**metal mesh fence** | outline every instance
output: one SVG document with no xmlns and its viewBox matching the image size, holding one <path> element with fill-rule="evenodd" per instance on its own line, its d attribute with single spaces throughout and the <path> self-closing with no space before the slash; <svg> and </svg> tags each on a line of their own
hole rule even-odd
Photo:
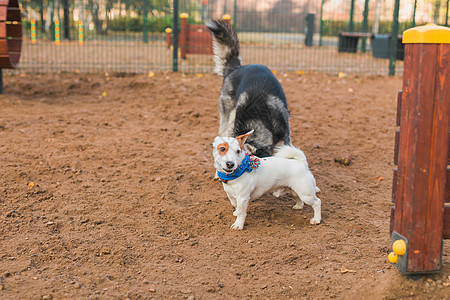
<svg viewBox="0 0 450 300">
<path fill-rule="evenodd" d="M 394 0 L 248 0 L 244 1 L 228 0 L 183 0 L 177 1 L 151 0 L 79 0 L 75 1 L 61 0 L 25 0 L 20 2 L 23 14 L 23 42 L 21 62 L 16 72 L 95 72 L 105 71 L 133 73 L 143 73 L 151 71 L 171 71 L 174 65 L 173 43 L 168 45 L 168 36 L 165 29 L 174 27 L 174 5 L 178 2 L 179 13 L 188 13 L 187 23 L 191 25 L 202 24 L 209 18 L 219 18 L 228 13 L 240 39 L 244 64 L 261 63 L 276 71 L 315 71 L 332 73 L 341 72 L 361 74 L 388 74 L 389 40 L 392 27 Z M 399 22 L 399 33 L 410 27 L 430 22 L 448 25 L 448 0 L 403 0 L 400 5 Z M 212 72 L 213 60 L 211 53 L 201 54 L 189 53 L 182 59 L 179 49 L 176 65 L 180 72 Z M 346 38 L 357 42 L 350 51 L 341 51 L 342 32 L 358 33 L 360 36 Z M 192 38 L 187 47 L 207 47 Z M 397 75 L 402 71 L 403 63 L 401 59 L 396 62 Z M 32 38 L 33 29 L 36 35 Z M 175 38 L 173 32 L 169 36 Z"/>
</svg>

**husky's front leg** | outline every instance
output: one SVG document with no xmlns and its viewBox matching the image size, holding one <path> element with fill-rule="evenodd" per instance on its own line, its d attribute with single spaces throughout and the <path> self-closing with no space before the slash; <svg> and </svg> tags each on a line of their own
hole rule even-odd
<svg viewBox="0 0 450 300">
<path fill-rule="evenodd" d="M 231 225 L 231 229 L 236 230 L 241 230 L 243 229 L 247 213 L 247 210 L 250 196 L 247 197 L 239 197 L 237 200 L 237 206 L 235 212 L 232 214 L 237 217 L 235 222 Z"/>
</svg>

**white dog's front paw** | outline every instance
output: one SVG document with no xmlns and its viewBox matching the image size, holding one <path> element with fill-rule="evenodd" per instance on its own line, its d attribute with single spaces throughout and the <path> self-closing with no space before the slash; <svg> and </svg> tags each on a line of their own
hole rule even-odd
<svg viewBox="0 0 450 300">
<path fill-rule="evenodd" d="M 238 214 L 236 210 L 233 212 L 233 216 L 236 216 L 237 218 Z"/>
<path fill-rule="evenodd" d="M 243 230 L 244 222 L 241 222 L 237 220 L 236 219 L 235 224 L 234 222 L 231 226 L 231 229 L 236 230 Z"/>
<path fill-rule="evenodd" d="M 312 218 L 310 221 L 310 222 L 312 225 L 316 225 L 320 224 L 320 222 L 321 220 L 317 218 Z"/>
</svg>

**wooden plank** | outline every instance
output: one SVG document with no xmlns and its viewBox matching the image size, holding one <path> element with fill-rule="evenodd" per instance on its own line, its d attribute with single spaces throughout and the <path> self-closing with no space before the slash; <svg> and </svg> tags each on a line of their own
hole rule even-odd
<svg viewBox="0 0 450 300">
<path fill-rule="evenodd" d="M 450 167 L 447 167 L 446 183 L 445 192 L 445 199 L 444 197 L 446 203 L 450 203 Z"/>
<path fill-rule="evenodd" d="M 22 38 L 22 23 L 18 23 L 14 24 L 10 23 L 12 24 L 6 24 L 6 32 L 9 37 L 18 38 Z M 1 34 L 0 36 L 1 38 Z"/>
<path fill-rule="evenodd" d="M 400 134 L 400 130 L 396 130 L 395 135 L 394 153 L 394 164 L 398 165 L 399 146 Z"/>
<path fill-rule="evenodd" d="M 7 40 L 5 39 L 0 39 L 0 55 L 8 55 Z"/>
<path fill-rule="evenodd" d="M 9 2 L 9 7 L 19 7 L 19 5 L 18 0 L 4 0 Z"/>
<path fill-rule="evenodd" d="M 449 129 L 448 135 L 449 135 L 448 139 L 449 139 L 448 151 L 447 156 L 447 164 L 450 164 L 450 131 Z"/>
<path fill-rule="evenodd" d="M 397 104 L 397 108 L 396 121 L 396 125 L 399 126 L 400 126 L 401 116 L 402 98 L 402 90 L 400 90 L 398 91 Z"/>
<path fill-rule="evenodd" d="M 7 12 L 7 21 L 15 21 L 20 22 L 21 20 L 21 18 L 20 9 L 15 7 L 8 7 Z"/>
<path fill-rule="evenodd" d="M 19 52 L 21 51 L 22 41 L 21 39 L 8 39 L 7 41 L 8 51 L 9 53 L 14 52 Z"/>
<path fill-rule="evenodd" d="M 443 226 L 443 231 L 442 238 L 445 239 L 450 239 L 450 206 L 445 205 L 447 206 L 444 207 Z"/>
<path fill-rule="evenodd" d="M 392 203 L 396 204 L 396 191 L 398 183 L 398 168 L 395 168 L 393 171 L 393 176 L 392 193 Z"/>
<path fill-rule="evenodd" d="M 7 28 L 6 22 L 0 22 L 0 39 L 2 39 L 6 38 L 7 31 L 6 27 Z"/>
<path fill-rule="evenodd" d="M 1 55 L 0 56 L 0 68 L 12 68 L 12 66 L 9 56 Z"/>
<path fill-rule="evenodd" d="M 448 150 L 448 130 L 450 123 L 450 69 L 449 65 L 450 49 L 450 44 L 440 44 L 436 46 L 437 48 L 437 64 L 435 76 L 436 83 L 434 93 L 434 101 L 433 112 L 434 118 L 432 132 L 432 142 L 430 149 L 430 172 L 428 177 L 429 183 L 429 194 L 426 228 L 427 237 L 426 242 L 426 254 L 424 264 L 425 270 L 432 270 L 439 269 L 441 264 L 443 220 L 443 212 L 447 171 L 446 163 Z"/>
<path fill-rule="evenodd" d="M 8 8 L 5 6 L 0 6 L 0 21 L 6 21 L 7 19 L 7 14 Z"/>
</svg>

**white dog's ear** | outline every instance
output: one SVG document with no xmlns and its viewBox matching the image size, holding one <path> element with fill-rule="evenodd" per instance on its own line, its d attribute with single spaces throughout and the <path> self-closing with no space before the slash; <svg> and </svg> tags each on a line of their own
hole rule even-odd
<svg viewBox="0 0 450 300">
<path fill-rule="evenodd" d="M 240 145 L 241 150 L 245 149 L 244 148 L 244 144 L 246 140 L 254 131 L 255 130 L 252 130 L 247 133 L 236 137 L 235 137 L 238 141 Z"/>
</svg>

